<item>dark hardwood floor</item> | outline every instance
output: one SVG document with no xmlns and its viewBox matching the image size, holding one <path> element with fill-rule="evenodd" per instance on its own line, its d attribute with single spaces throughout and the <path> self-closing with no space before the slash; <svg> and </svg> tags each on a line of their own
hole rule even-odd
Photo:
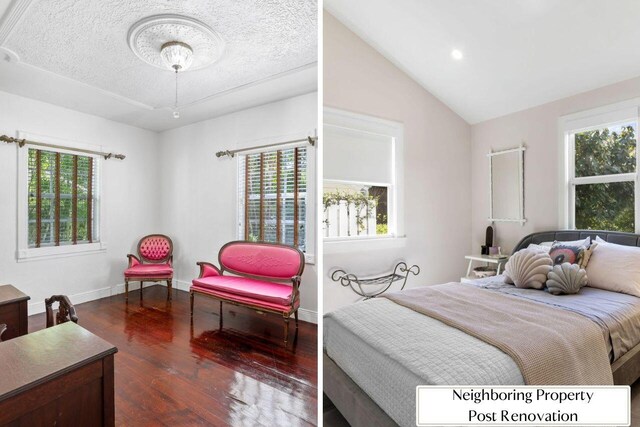
<svg viewBox="0 0 640 427">
<path fill-rule="evenodd" d="M 221 426 L 294 426 L 317 425 L 317 326 L 302 321 L 295 340 L 293 326 L 287 350 L 283 347 L 283 321 L 278 315 L 260 315 L 248 309 L 224 304 L 224 329 L 218 330 L 218 301 L 196 296 L 193 327 L 190 321 L 188 292 L 174 290 L 172 303 L 166 303 L 166 288 L 157 285 L 145 288 L 142 301 L 137 290 L 130 292 L 128 306 L 121 295 L 76 305 L 80 325 L 115 345 L 119 351 L 115 357 L 116 425 L 139 426 L 165 425 L 170 426 L 206 425 Z M 41 314 L 29 317 L 29 332 L 45 328 L 45 315 Z"/>
</svg>

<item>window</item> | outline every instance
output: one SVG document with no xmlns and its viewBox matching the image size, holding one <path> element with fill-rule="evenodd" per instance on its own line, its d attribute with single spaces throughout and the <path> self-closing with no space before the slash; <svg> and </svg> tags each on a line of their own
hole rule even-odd
<svg viewBox="0 0 640 427">
<path fill-rule="evenodd" d="M 291 148 L 239 156 L 239 193 L 240 197 L 239 234 L 240 238 L 252 241 L 281 243 L 297 247 L 305 253 L 308 247 L 307 229 L 308 165 L 307 147 L 300 146 Z"/>
<path fill-rule="evenodd" d="M 587 128 L 568 132 L 568 138 L 570 159 L 569 170 L 569 204 L 570 226 L 577 229 L 611 230 L 616 231 L 635 232 L 638 227 L 636 216 L 638 213 L 636 193 L 638 175 L 637 170 L 637 119 L 631 119 L 607 125 L 594 126 Z"/>
<path fill-rule="evenodd" d="M 49 246 L 73 245 L 97 242 L 99 238 L 95 213 L 98 201 L 96 188 L 95 157 L 28 148 L 28 248 L 37 248 Z"/>
<path fill-rule="evenodd" d="M 339 242 L 381 238 L 393 238 L 401 236 L 402 218 L 398 215 L 402 192 L 401 177 L 396 174 L 396 170 L 401 170 L 397 163 L 402 157 L 402 125 L 386 121 L 336 110 L 327 109 L 325 113 L 324 134 L 324 163 L 322 228 L 325 242 Z"/>
<path fill-rule="evenodd" d="M 323 226 L 325 237 L 380 236 L 389 236 L 388 221 L 388 204 L 389 184 L 377 185 L 362 183 L 352 183 L 336 180 L 324 180 L 323 191 L 323 201 L 324 211 Z"/>
<path fill-rule="evenodd" d="M 18 132 L 18 138 L 32 140 L 62 148 L 54 148 L 29 145 L 17 149 L 18 160 L 17 225 L 18 232 L 16 257 L 19 262 L 37 260 L 83 253 L 104 252 L 107 245 L 103 242 L 104 228 L 101 221 L 103 208 L 102 195 L 100 190 L 102 157 L 85 153 L 89 151 L 104 151 L 101 146 L 83 144 L 46 136 Z"/>
</svg>

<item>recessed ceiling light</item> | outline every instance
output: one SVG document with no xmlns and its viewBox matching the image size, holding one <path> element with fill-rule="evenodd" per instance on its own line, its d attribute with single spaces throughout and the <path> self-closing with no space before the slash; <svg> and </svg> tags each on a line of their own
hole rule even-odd
<svg viewBox="0 0 640 427">
<path fill-rule="evenodd" d="M 451 54 L 452 58 L 456 60 L 460 60 L 463 58 L 463 54 L 460 50 L 456 49 L 451 50 Z"/>
</svg>

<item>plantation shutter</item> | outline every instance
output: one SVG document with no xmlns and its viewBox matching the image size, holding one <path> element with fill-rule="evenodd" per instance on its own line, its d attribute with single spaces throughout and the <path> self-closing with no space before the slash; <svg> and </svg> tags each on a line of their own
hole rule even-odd
<svg viewBox="0 0 640 427">
<path fill-rule="evenodd" d="M 96 217 L 96 180 L 95 159 L 92 157 L 28 148 L 28 239 L 29 247 L 55 246 L 73 244 L 97 242 Z"/>
<path fill-rule="evenodd" d="M 243 239 L 252 241 L 281 243 L 297 247 L 304 251 L 306 246 L 307 147 L 295 147 L 286 149 L 250 154 L 239 157 L 239 167 L 240 235 Z"/>
</svg>

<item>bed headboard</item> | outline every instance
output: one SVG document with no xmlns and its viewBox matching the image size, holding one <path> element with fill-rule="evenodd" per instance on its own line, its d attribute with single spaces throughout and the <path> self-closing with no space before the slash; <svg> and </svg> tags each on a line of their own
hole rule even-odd
<svg viewBox="0 0 640 427">
<path fill-rule="evenodd" d="M 514 248 L 513 253 L 527 247 L 530 243 L 538 244 L 545 242 L 558 240 L 565 241 L 579 240 L 591 236 L 592 240 L 598 236 L 605 241 L 621 245 L 634 246 L 640 247 L 640 234 L 629 233 L 625 232 L 604 231 L 590 230 L 558 230 L 556 231 L 546 231 L 533 233 L 523 238 Z"/>
</svg>

